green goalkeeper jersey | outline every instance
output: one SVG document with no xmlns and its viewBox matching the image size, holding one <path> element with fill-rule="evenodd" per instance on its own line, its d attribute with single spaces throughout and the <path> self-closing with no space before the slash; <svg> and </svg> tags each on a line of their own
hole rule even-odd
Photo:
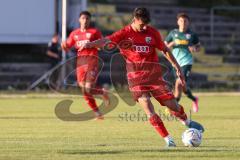
<svg viewBox="0 0 240 160">
<path fill-rule="evenodd" d="M 179 32 L 179 30 L 177 29 L 175 29 L 171 31 L 166 38 L 165 41 L 169 43 L 174 41 L 175 44 L 172 51 L 173 55 L 179 64 L 181 66 L 188 65 L 192 65 L 193 63 L 193 57 L 188 47 L 191 46 L 198 44 L 199 42 L 198 36 L 193 32 L 189 29 L 185 32 Z"/>
</svg>

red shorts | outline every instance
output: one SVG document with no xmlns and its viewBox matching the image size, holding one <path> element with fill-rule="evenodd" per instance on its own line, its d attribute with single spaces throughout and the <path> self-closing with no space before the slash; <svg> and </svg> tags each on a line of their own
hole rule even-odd
<svg viewBox="0 0 240 160">
<path fill-rule="evenodd" d="M 137 101 L 142 95 L 146 95 L 150 97 L 152 96 L 156 98 L 161 101 L 169 100 L 170 99 L 174 99 L 174 96 L 171 89 L 169 84 L 162 78 L 162 73 L 160 65 L 152 65 L 152 63 L 150 67 L 149 64 L 147 67 L 142 65 L 141 67 L 138 66 L 133 69 L 132 68 L 128 69 L 128 75 L 127 73 L 129 88 L 132 93 L 134 100 Z"/>
<path fill-rule="evenodd" d="M 77 80 L 79 82 L 92 82 L 96 83 L 99 72 L 98 74 L 98 58 L 97 56 L 85 55 L 83 56 L 78 56 L 77 61 L 77 66 L 76 70 Z"/>
<path fill-rule="evenodd" d="M 173 99 L 175 98 L 172 92 L 168 86 L 164 81 L 160 81 L 158 82 L 163 84 L 159 85 L 155 85 L 149 86 L 140 85 L 132 87 L 129 88 L 135 101 L 138 101 L 139 98 L 143 96 L 141 95 L 146 95 L 150 97 L 152 96 L 157 99 L 161 101 L 159 102 L 162 104 L 164 104 L 160 102 L 163 101 Z"/>
</svg>

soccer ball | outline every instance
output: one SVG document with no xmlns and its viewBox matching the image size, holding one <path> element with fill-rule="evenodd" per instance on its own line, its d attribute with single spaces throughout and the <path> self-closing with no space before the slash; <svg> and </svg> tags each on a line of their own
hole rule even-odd
<svg viewBox="0 0 240 160">
<path fill-rule="evenodd" d="M 202 134 L 199 130 L 192 128 L 190 128 L 186 130 L 182 135 L 182 141 L 185 146 L 192 147 L 197 147 L 201 144 L 202 140 Z"/>
</svg>

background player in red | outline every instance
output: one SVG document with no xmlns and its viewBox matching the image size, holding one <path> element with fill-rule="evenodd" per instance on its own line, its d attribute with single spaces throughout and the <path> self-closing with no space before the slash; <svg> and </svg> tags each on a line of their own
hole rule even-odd
<svg viewBox="0 0 240 160">
<path fill-rule="evenodd" d="M 97 119 L 103 119 L 103 115 L 101 113 L 98 108 L 95 100 L 93 96 L 95 94 L 99 94 L 103 95 L 103 100 L 105 101 L 105 105 L 109 105 L 109 100 L 107 95 L 107 91 L 104 88 L 96 87 L 96 82 L 98 75 L 98 49 L 96 48 L 86 48 L 77 52 L 77 70 L 76 68 L 77 81 L 82 90 L 83 94 L 84 94 L 84 98 L 88 104 L 95 113 Z M 79 18 L 80 28 L 77 29 L 71 32 L 69 37 L 68 37 L 66 41 L 62 42 L 61 47 L 67 52 L 70 48 L 74 46 L 77 50 L 82 47 L 85 43 L 93 41 L 102 38 L 102 36 L 101 32 L 97 29 L 90 26 L 91 18 L 91 14 L 87 11 L 83 11 L 82 13 L 81 11 Z"/>
<path fill-rule="evenodd" d="M 179 77 L 184 87 L 185 81 L 182 73 L 180 67 L 169 50 L 165 45 L 161 38 L 159 32 L 154 28 L 146 24 L 150 23 L 150 16 L 149 11 L 145 8 L 136 8 L 133 13 L 133 22 L 129 25 L 107 37 L 96 41 L 87 43 L 78 50 L 83 50 L 86 48 L 98 47 L 103 46 L 109 41 L 113 42 L 117 44 L 124 43 L 124 41 L 131 41 L 132 45 L 128 48 L 125 47 L 120 49 L 121 54 L 125 57 L 126 61 L 127 75 L 129 86 L 129 88 L 132 93 L 134 98 L 143 108 L 146 113 L 149 117 L 149 120 L 152 125 L 157 131 L 165 140 L 168 147 L 172 147 L 176 146 L 173 140 L 166 129 L 160 117 L 155 113 L 153 104 L 151 102 L 150 97 L 153 96 L 160 104 L 168 107 L 173 115 L 180 119 L 181 122 L 188 127 L 198 129 L 204 131 L 203 127 L 198 123 L 194 121 L 189 120 L 182 106 L 178 104 L 171 90 L 166 83 L 163 78 L 161 72 L 161 67 L 158 63 L 158 57 L 156 52 L 156 48 L 162 51 L 163 53 L 175 68 L 176 72 Z"/>
</svg>

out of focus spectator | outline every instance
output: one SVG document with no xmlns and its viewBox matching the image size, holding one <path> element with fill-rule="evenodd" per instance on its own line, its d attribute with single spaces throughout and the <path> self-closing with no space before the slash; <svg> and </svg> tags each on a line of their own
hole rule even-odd
<svg viewBox="0 0 240 160">
<path fill-rule="evenodd" d="M 51 64 L 51 68 L 52 68 L 60 62 L 61 62 L 62 57 L 61 54 L 62 54 L 61 51 L 61 47 L 59 41 L 59 36 L 57 34 L 53 34 L 55 35 L 53 36 L 51 41 L 48 44 L 47 55 L 49 60 Z"/>
<path fill-rule="evenodd" d="M 48 44 L 48 48 L 46 53 L 48 57 L 48 59 L 51 65 L 50 68 L 51 69 L 57 65 L 57 64 L 61 62 L 62 58 L 62 55 L 61 46 L 59 42 L 59 36 L 56 34 L 54 34 L 51 40 Z M 59 89 L 60 87 L 60 83 L 61 85 L 60 80 L 61 82 L 60 75 L 61 75 L 58 70 L 58 72 L 53 72 L 50 79 L 50 83 L 54 86 L 55 86 L 55 89 Z"/>
</svg>

